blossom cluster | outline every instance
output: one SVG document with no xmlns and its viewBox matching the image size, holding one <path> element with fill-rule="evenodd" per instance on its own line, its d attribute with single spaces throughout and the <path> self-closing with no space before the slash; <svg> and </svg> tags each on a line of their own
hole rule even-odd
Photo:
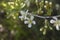
<svg viewBox="0 0 60 40">
<path fill-rule="evenodd" d="M 34 21 L 34 17 L 35 16 L 31 15 L 28 14 L 32 14 L 27 11 L 29 10 L 25 11 L 21 10 L 23 11 L 20 11 L 21 16 L 18 17 L 23 21 L 24 21 L 24 24 L 28 24 L 28 27 L 31 28 L 32 26 L 33 23 L 35 26 L 36 22 Z M 60 28 L 60 19 L 59 21 L 57 17 L 52 17 L 54 18 L 50 20 L 50 23 L 54 25 L 58 31 L 59 29 L 60 31 L 59 26 Z"/>
<path fill-rule="evenodd" d="M 23 21 L 24 19 L 24 24 L 28 24 L 28 27 L 31 28 L 32 26 L 32 24 L 36 24 L 36 22 L 34 20 L 34 16 L 32 15 L 27 15 L 31 13 L 28 12 L 28 10 L 26 11 L 20 11 L 21 15 L 21 16 L 18 17 Z M 28 16 L 29 16 L 29 17 L 28 18 Z"/>
<path fill-rule="evenodd" d="M 23 21 L 24 21 L 24 24 L 28 24 L 28 26 L 30 28 L 32 27 L 32 24 L 34 24 L 35 26 L 36 22 L 34 21 L 34 16 L 33 15 L 29 15 L 29 14 L 32 14 L 28 12 L 28 10 L 25 11 L 22 10 L 22 11 L 20 11 L 21 16 L 18 17 Z M 53 24 L 53 26 L 55 26 L 57 30 L 60 30 L 59 27 L 60 26 L 60 20 L 57 17 L 52 17 L 53 19 L 50 20 L 50 23 Z M 44 8 L 48 9 L 49 8 L 50 9 L 49 7 L 52 7 L 52 2 L 45 1 L 45 5 L 44 5 Z M 25 0 L 25 3 L 28 8 L 30 4 L 30 1 L 29 0 Z M 41 18 L 45 18 L 45 17 L 42 16 L 40 16 Z M 46 17 L 46 18 L 49 18 L 49 17 Z M 50 10 L 51 13 L 51 10 Z M 48 13 L 49 11 L 47 13 L 50 14 Z M 37 0 L 36 1 L 37 2 Z M 41 4 L 41 2 L 40 3 Z M 50 4 L 48 5 L 48 4 Z M 39 12 L 41 12 L 39 11 Z M 50 6 L 49 5 L 50 5 Z M 48 7 L 49 6 L 49 7 Z M 39 17 L 39 16 L 38 16 Z"/>
<path fill-rule="evenodd" d="M 50 23 L 54 25 L 56 28 L 56 30 L 60 30 L 59 26 L 60 28 L 60 19 L 59 21 L 57 17 L 52 17 L 54 18 L 50 20 Z"/>
</svg>

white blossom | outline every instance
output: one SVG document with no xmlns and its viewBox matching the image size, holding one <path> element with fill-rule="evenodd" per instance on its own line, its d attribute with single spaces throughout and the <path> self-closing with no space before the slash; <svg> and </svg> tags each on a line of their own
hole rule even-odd
<svg viewBox="0 0 60 40">
<path fill-rule="evenodd" d="M 26 24 L 28 24 L 28 27 L 31 28 L 32 26 L 32 24 L 36 24 L 37 23 L 33 20 L 34 18 L 35 17 L 31 15 L 30 18 L 29 18 L 23 22 Z"/>
<path fill-rule="evenodd" d="M 51 22 L 55 27 L 56 25 L 56 29 L 59 30 L 60 30 L 59 26 L 60 28 L 60 20 L 59 20 L 55 17 L 54 16 L 52 20 L 50 20 L 50 24 Z M 56 20 L 53 20 L 54 19 Z"/>
<path fill-rule="evenodd" d="M 25 13 L 25 11 L 20 11 L 21 15 L 21 16 L 18 17 L 22 19 L 20 20 L 24 20 L 27 19 L 27 15 L 29 14 L 28 11 L 28 9 Z"/>
<path fill-rule="evenodd" d="M 56 21 L 52 19 L 51 21 L 50 19 L 50 23 L 52 23 L 52 24 L 56 22 Z"/>
</svg>

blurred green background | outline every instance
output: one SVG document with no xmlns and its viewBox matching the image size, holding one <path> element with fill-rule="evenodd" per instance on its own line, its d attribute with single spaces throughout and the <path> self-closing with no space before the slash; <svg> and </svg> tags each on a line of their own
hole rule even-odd
<svg viewBox="0 0 60 40">
<path fill-rule="evenodd" d="M 35 18 L 34 20 L 36 21 L 36 25 L 34 25 L 30 28 L 27 27 L 27 25 L 25 25 L 23 21 L 21 21 L 20 17 L 19 19 L 20 13 L 20 11 L 23 10 L 27 10 L 28 8 L 29 12 L 33 12 L 35 15 L 39 15 L 40 17 L 40 15 L 45 16 L 53 16 L 60 15 L 60 0 L 29 0 L 26 2 L 25 3 L 26 0 L 0 0 L 0 40 L 60 40 L 60 30 L 56 30 L 56 28 L 52 26 L 49 22 L 51 18 L 49 20 L 48 18 L 46 24 L 47 22 L 47 28 L 44 27 L 45 25 L 44 21 L 46 20 L 44 19 L 36 17 Z M 45 1 L 52 2 L 52 4 L 51 5 L 47 4 L 49 3 L 45 4 Z M 30 1 L 30 5 L 28 5 L 28 2 Z M 48 7 L 44 8 L 44 6 L 45 5 Z M 42 31 L 39 30 L 42 29 Z M 43 2 L 42 3 L 42 1 L 43 1 Z M 41 10 L 40 11 L 40 9 L 41 9 Z M 43 13 L 42 14 L 42 12 L 43 12 Z"/>
</svg>

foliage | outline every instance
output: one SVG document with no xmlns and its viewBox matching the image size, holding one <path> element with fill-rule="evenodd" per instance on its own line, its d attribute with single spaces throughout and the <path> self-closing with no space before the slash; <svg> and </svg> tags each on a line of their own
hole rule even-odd
<svg viewBox="0 0 60 40">
<path fill-rule="evenodd" d="M 59 10 L 60 7 L 58 3 L 57 5 L 55 0 L 51 1 L 53 0 L 1 0 L 0 3 L 0 40 L 60 40 L 60 28 L 59 30 L 60 23 L 59 16 L 60 18 L 59 14 L 60 16 L 60 8 Z M 24 20 L 21 21 L 21 19 L 22 15 Z M 28 18 L 27 17 L 25 21 L 25 16 L 29 17 Z M 41 19 L 40 15 L 41 16 L 43 17 Z M 39 17 L 35 16 L 38 15 Z M 28 11 L 28 12 L 25 11 L 29 10 Z M 56 17 L 57 14 L 58 17 Z M 29 25 L 30 24 L 30 26 L 26 26 Z M 58 29 L 57 27 L 58 24 Z M 55 17 L 52 17 L 53 16 Z M 50 18 L 47 18 L 48 17 Z M 33 24 L 35 25 L 32 25 Z"/>
</svg>

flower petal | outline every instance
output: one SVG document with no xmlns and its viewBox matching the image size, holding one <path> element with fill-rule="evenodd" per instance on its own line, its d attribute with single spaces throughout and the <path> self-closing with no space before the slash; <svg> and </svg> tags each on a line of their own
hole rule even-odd
<svg viewBox="0 0 60 40">
<path fill-rule="evenodd" d="M 31 28 L 32 24 L 28 24 L 28 27 Z"/>
<path fill-rule="evenodd" d="M 56 29 L 59 30 L 59 25 L 56 25 Z"/>
<path fill-rule="evenodd" d="M 28 24 L 28 21 L 24 21 L 25 24 Z"/>
<path fill-rule="evenodd" d="M 20 12 L 22 16 L 25 12 L 24 11 L 20 11 Z"/>
<path fill-rule="evenodd" d="M 36 24 L 36 22 L 34 21 L 31 22 L 34 24 Z"/>
<path fill-rule="evenodd" d="M 55 20 L 50 20 L 50 24 L 51 22 L 52 24 L 56 22 Z"/>
<path fill-rule="evenodd" d="M 53 17 L 53 19 L 57 20 L 57 17 Z"/>
<path fill-rule="evenodd" d="M 35 17 L 31 15 L 30 19 L 33 20 L 34 18 Z"/>
<path fill-rule="evenodd" d="M 26 15 L 24 18 L 25 19 L 27 19 Z"/>
<path fill-rule="evenodd" d="M 29 10 L 26 10 L 26 12 L 27 14 Z"/>
<path fill-rule="evenodd" d="M 25 17 L 21 16 L 19 16 L 20 19 L 21 17 L 21 19 Z"/>
<path fill-rule="evenodd" d="M 19 16 L 19 17 L 21 20 L 22 22 L 24 19 L 24 17 L 23 16 Z"/>
</svg>

